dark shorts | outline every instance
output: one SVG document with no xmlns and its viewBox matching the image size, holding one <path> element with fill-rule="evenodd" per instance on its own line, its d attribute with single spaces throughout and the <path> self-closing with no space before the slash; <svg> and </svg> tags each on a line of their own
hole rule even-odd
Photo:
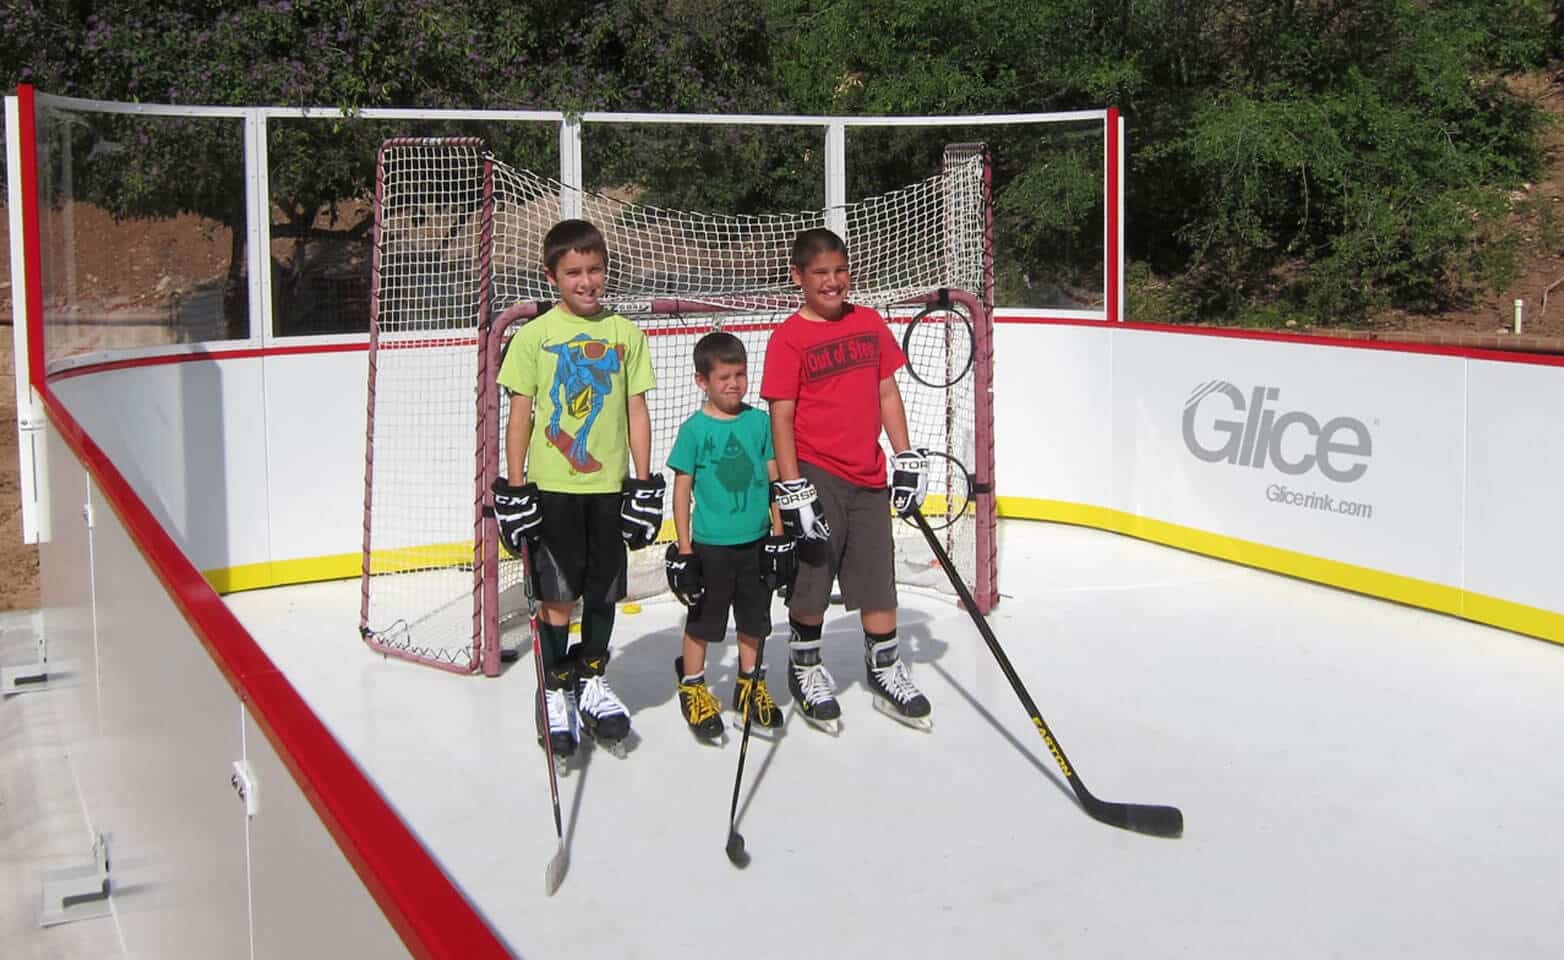
<svg viewBox="0 0 1564 960">
<path fill-rule="evenodd" d="M 788 606 L 789 610 L 814 617 L 824 612 L 831 599 L 833 581 L 839 581 L 847 610 L 889 610 L 897 608 L 891 516 L 887 488 L 862 488 L 810 463 L 800 462 L 800 474 L 814 485 L 831 534 L 827 541 L 798 541 L 799 571 Z"/>
<path fill-rule="evenodd" d="M 578 598 L 597 603 L 614 603 L 626 596 L 626 548 L 620 532 L 620 493 L 574 494 L 543 491 L 540 495 L 542 521 L 539 539 L 532 551 L 532 576 L 538 599 L 545 601 L 573 601 Z"/>
<path fill-rule="evenodd" d="M 690 636 L 707 643 L 721 642 L 725 636 L 730 608 L 737 633 L 764 639 L 771 633 L 771 594 L 762 577 L 759 540 L 740 545 L 709 545 L 693 542 L 693 551 L 700 557 L 705 594 L 701 602 L 687 614 L 685 630 Z"/>
</svg>

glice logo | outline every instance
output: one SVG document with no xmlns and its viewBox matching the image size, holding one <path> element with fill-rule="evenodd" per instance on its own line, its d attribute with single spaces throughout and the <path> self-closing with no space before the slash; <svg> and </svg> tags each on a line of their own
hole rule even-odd
<svg viewBox="0 0 1564 960">
<path fill-rule="evenodd" d="M 1279 412 L 1266 406 L 1279 398 L 1280 388 L 1255 386 L 1248 400 L 1238 388 L 1227 381 L 1211 381 L 1198 385 L 1186 402 L 1182 419 L 1182 435 L 1189 452 L 1205 462 L 1222 462 L 1260 469 L 1270 463 L 1286 475 L 1301 475 L 1316 467 L 1329 479 L 1343 483 L 1355 482 L 1366 472 L 1372 453 L 1372 440 L 1365 423 L 1353 417 L 1338 416 L 1322 425 L 1310 414 L 1300 411 Z M 1225 439 L 1216 447 L 1203 446 L 1195 431 L 1203 405 L 1218 417 L 1204 421 Z M 1306 434 L 1312 441 L 1309 451 L 1290 461 L 1283 456 L 1283 442 L 1289 431 Z M 1216 393 L 1226 398 L 1226 402 L 1203 402 Z M 1243 419 L 1222 419 L 1220 413 L 1244 414 Z"/>
</svg>

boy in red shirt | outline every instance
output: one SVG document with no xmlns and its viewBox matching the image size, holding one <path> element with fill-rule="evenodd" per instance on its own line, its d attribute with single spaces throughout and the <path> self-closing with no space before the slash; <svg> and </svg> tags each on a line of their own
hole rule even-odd
<svg viewBox="0 0 1564 960">
<path fill-rule="evenodd" d="M 804 305 L 773 334 L 767 347 L 761 393 L 770 404 L 774 454 L 779 478 L 772 486 L 785 531 L 798 541 L 798 575 L 789 599 L 789 689 L 806 720 L 834 734 L 838 732 L 840 712 L 833 680 L 821 661 L 820 636 L 834 580 L 839 580 L 846 608 L 859 610 L 865 635 L 867 681 L 876 708 L 909 725 L 929 729 L 930 703 L 913 683 L 896 643 L 897 605 L 890 512 L 887 508 L 886 459 L 878 441 L 882 427 L 895 451 L 889 494 L 892 509 L 905 517 L 922 506 L 927 470 L 927 452 L 910 448 L 904 405 L 893 375 L 906 359 L 879 312 L 849 303 L 850 273 L 845 243 L 829 229 L 812 229 L 799 233 L 792 248 L 790 277 L 802 290 Z"/>
</svg>

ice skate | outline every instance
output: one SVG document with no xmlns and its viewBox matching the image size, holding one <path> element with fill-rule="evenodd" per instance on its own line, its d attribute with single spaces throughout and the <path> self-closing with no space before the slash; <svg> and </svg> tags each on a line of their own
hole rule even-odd
<svg viewBox="0 0 1564 960">
<path fill-rule="evenodd" d="M 680 709 L 692 734 L 702 743 L 718 746 L 724 745 L 726 741 L 726 728 L 721 716 L 721 704 L 705 684 L 704 674 L 690 682 L 685 679 L 683 656 L 677 658 L 674 663 Z"/>
<path fill-rule="evenodd" d="M 839 704 L 834 695 L 834 681 L 820 659 L 820 640 L 806 641 L 793 640 L 789 645 L 788 683 L 794 705 L 808 723 L 833 736 L 839 735 L 841 728 Z"/>
<path fill-rule="evenodd" d="M 932 731 L 931 709 L 929 701 L 914 684 L 904 661 L 900 658 L 896 639 L 892 639 L 866 644 L 866 679 L 874 707 L 881 712 L 906 725 L 927 732 Z"/>
<path fill-rule="evenodd" d="M 753 696 L 753 709 L 752 726 L 770 730 L 780 728 L 783 724 L 783 718 L 780 710 L 770 693 L 765 681 L 765 667 L 759 664 L 752 674 L 739 673 L 736 680 L 732 700 L 732 709 L 739 724 L 744 722 L 745 705 Z"/>
<path fill-rule="evenodd" d="M 593 741 L 618 757 L 624 757 L 628 751 L 626 740 L 630 733 L 630 718 L 627 710 L 609 685 L 604 674 L 609 657 L 605 654 L 580 661 L 577 671 L 576 700 L 581 726 Z"/>
<path fill-rule="evenodd" d="M 538 697 L 537 724 L 537 742 L 541 748 L 546 730 L 557 775 L 564 775 L 568 767 L 567 761 L 576 751 L 580 737 L 580 728 L 574 693 L 570 687 L 571 671 L 568 666 L 551 668 L 545 674 L 545 688 Z"/>
</svg>

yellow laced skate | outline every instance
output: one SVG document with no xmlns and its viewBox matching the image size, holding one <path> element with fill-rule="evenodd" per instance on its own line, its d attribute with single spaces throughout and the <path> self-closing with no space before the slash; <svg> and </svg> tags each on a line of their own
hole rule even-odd
<svg viewBox="0 0 1564 960">
<path fill-rule="evenodd" d="M 698 737 L 708 741 L 716 741 L 724 736 L 725 726 L 722 719 L 720 702 L 704 683 L 704 673 L 693 682 L 686 682 L 682 656 L 675 659 L 675 666 L 678 696 L 682 713 L 692 732 Z"/>
<path fill-rule="evenodd" d="M 771 695 L 765 681 L 765 669 L 760 665 L 752 676 L 739 673 L 735 684 L 732 707 L 734 711 L 742 720 L 746 702 L 753 693 L 754 703 L 754 713 L 753 722 L 767 728 L 775 729 L 782 726 L 783 720 L 781 712 Z"/>
</svg>

